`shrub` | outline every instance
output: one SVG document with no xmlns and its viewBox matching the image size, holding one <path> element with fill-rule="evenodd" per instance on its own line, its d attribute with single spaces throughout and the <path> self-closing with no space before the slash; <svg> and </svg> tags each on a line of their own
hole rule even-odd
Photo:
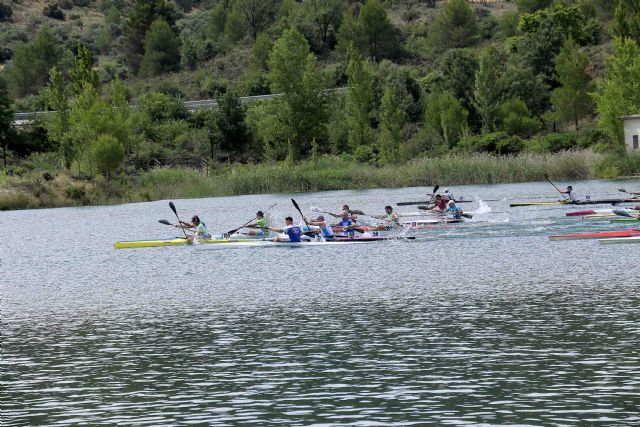
<svg viewBox="0 0 640 427">
<path fill-rule="evenodd" d="M 457 148 L 461 151 L 472 152 L 480 152 L 506 154 L 512 154 L 519 153 L 524 147 L 522 140 L 516 136 L 511 136 L 504 132 L 495 132 L 482 135 L 468 135 L 463 137 L 458 144 Z"/>
<path fill-rule="evenodd" d="M 6 4 L 2 2 L 1 4 L 0 2 L 0 21 L 8 21 L 11 19 L 13 12 L 11 5 Z"/>
<path fill-rule="evenodd" d="M 58 0 L 57 2 L 58 6 L 62 9 L 68 10 L 73 8 L 74 7 L 74 3 L 73 0 Z"/>
<path fill-rule="evenodd" d="M 57 1 L 56 3 L 51 3 L 46 5 L 43 9 L 43 15 L 50 18 L 64 21 L 65 20 L 65 16 L 63 11 L 59 8 Z"/>
<path fill-rule="evenodd" d="M 526 142 L 525 146 L 527 151 L 535 153 L 555 153 L 576 148 L 577 142 L 576 134 L 573 132 L 568 132 L 566 133 L 552 133 L 542 136 L 534 138 Z"/>
<path fill-rule="evenodd" d="M 92 158 L 101 172 L 106 175 L 107 179 L 110 179 L 112 173 L 121 165 L 125 158 L 125 152 L 123 144 L 114 137 L 110 135 L 103 134 L 96 139 L 91 145 L 90 149 Z"/>
<path fill-rule="evenodd" d="M 360 145 L 355 151 L 353 156 L 356 161 L 362 163 L 371 163 L 375 162 L 376 158 L 376 154 L 374 148 L 368 145 Z"/>
</svg>

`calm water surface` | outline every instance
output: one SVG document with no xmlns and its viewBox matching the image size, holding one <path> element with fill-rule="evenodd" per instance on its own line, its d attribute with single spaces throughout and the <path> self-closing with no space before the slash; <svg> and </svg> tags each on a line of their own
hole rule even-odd
<svg viewBox="0 0 640 427">
<path fill-rule="evenodd" d="M 511 424 L 528 425 L 640 425 L 640 273 L 640 245 L 602 246 L 593 241 L 549 242 L 548 234 L 632 228 L 628 225 L 563 217 L 572 207 L 508 208 L 508 201 L 556 196 L 547 182 L 508 185 L 455 187 L 457 195 L 488 198 L 491 211 L 460 227 L 431 231 L 420 241 L 302 248 L 268 248 L 208 251 L 194 246 L 114 250 L 114 241 L 171 237 L 176 231 L 157 223 L 157 219 L 175 220 L 166 201 L 106 207 L 0 212 L 2 347 L 2 425 L 54 424 L 377 425 Z M 277 202 L 272 217 L 297 216 L 287 194 L 174 201 L 182 218 L 197 213 L 214 232 L 232 229 L 249 220 L 255 211 Z M 345 202 L 364 211 L 380 213 L 385 204 L 421 199 L 432 189 L 412 188 L 293 195 L 306 212 L 312 205 L 336 211 Z M 572 183 L 581 195 L 618 197 L 617 186 L 640 189 L 640 180 L 630 181 L 587 181 Z"/>
</svg>

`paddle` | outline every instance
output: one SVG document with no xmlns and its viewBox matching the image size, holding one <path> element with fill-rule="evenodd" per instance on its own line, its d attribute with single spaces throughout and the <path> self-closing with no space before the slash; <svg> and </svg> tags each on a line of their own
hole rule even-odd
<svg viewBox="0 0 640 427">
<path fill-rule="evenodd" d="M 636 217 L 637 216 L 632 215 L 627 212 L 623 210 L 615 209 L 617 210 L 613 210 L 613 213 L 620 216 L 627 217 L 640 220 L 640 218 Z"/>
<path fill-rule="evenodd" d="M 224 234 L 230 235 L 229 236 L 236 233 L 239 230 L 245 227 L 258 218 L 256 216 L 241 226 L 235 229 L 231 230 Z M 277 203 L 272 204 L 267 210 L 264 211 L 265 214 L 270 211 L 273 207 L 277 205 Z"/>
<path fill-rule="evenodd" d="M 435 185 L 437 186 L 434 186 L 433 191 L 428 203 L 427 202 L 426 208 L 429 209 L 429 205 L 430 205 L 434 198 L 435 194 L 439 188 L 439 185 Z"/>
<path fill-rule="evenodd" d="M 623 188 L 618 188 L 618 191 L 626 193 L 632 196 L 639 196 L 640 194 L 640 192 L 630 192 Z"/>
<path fill-rule="evenodd" d="M 567 196 L 550 180 L 547 174 L 544 174 L 544 178 L 562 195 L 563 199 L 567 200 Z"/>
<path fill-rule="evenodd" d="M 163 219 L 157 221 L 160 223 L 166 225 L 177 227 L 178 226 L 172 223 L 167 220 Z"/>
<path fill-rule="evenodd" d="M 188 237 L 180 219 L 177 213 L 176 207 L 172 201 L 170 201 L 169 204 L 170 207 L 174 213 L 179 222 L 180 227 L 182 230 L 186 238 L 188 239 Z"/>
</svg>

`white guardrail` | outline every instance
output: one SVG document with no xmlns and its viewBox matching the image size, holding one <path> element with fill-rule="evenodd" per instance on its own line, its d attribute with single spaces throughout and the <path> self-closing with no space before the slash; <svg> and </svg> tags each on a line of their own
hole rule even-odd
<svg viewBox="0 0 640 427">
<path fill-rule="evenodd" d="M 46 115 L 56 111 L 36 111 L 34 112 L 18 112 L 14 113 L 14 124 L 18 126 L 32 121 L 39 116 Z M 215 99 L 207 99 L 205 100 L 201 100 L 187 101 L 183 102 L 186 109 L 190 111 L 194 111 L 199 109 L 210 108 L 214 109 L 218 107 L 218 101 Z M 263 95 L 239 97 L 239 100 L 243 103 L 249 103 L 272 99 L 284 95 L 282 94 L 266 94 L 268 95 Z M 340 87 L 342 88 L 328 89 L 324 91 L 325 93 L 338 92 L 346 91 L 346 87 Z"/>
</svg>

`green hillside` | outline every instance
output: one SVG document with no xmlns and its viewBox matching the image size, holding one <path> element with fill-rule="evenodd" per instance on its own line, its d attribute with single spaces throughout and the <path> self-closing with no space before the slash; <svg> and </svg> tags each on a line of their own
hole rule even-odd
<svg viewBox="0 0 640 427">
<path fill-rule="evenodd" d="M 0 0 L 0 108 L 0 128 L 8 166 L 20 171 L 38 167 L 88 176 L 127 177 L 159 164 L 194 164 L 195 159 L 205 158 L 209 172 L 222 173 L 222 165 L 285 161 L 290 165 L 322 156 L 370 166 L 397 165 L 418 158 L 485 153 L 503 156 L 525 153 L 544 154 L 587 148 L 616 161 L 611 167 L 593 166 L 608 176 L 640 172 L 624 157 L 619 116 L 640 112 L 640 91 L 633 82 L 640 75 L 640 0 L 519 0 L 513 1 L 421 0 L 199 0 L 62 0 L 52 1 Z M 57 111 L 17 125 L 11 121 L 13 111 Z M 187 111 L 184 100 L 217 99 L 219 107 Z M 283 95 L 263 102 L 241 103 L 239 97 L 278 93 Z"/>
</svg>

